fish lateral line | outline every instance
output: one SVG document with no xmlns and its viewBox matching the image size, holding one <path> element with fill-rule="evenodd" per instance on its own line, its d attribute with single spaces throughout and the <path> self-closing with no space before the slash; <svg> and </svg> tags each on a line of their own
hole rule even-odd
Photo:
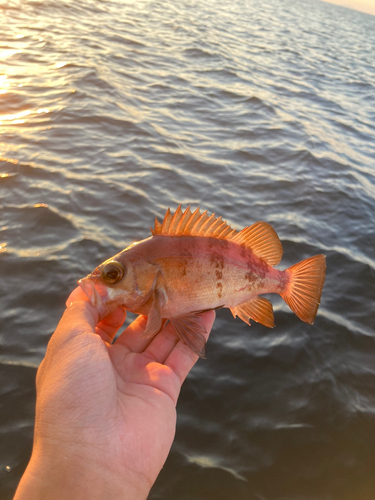
<svg viewBox="0 0 375 500">
<path fill-rule="evenodd" d="M 275 231 L 268 223 L 259 221 L 238 231 L 220 217 L 203 212 L 198 208 L 193 212 L 188 208 L 183 211 L 180 205 L 174 213 L 168 208 L 162 223 L 156 219 L 149 238 L 133 244 L 99 266 L 79 283 L 96 309 L 101 320 L 119 304 L 129 311 L 147 316 L 147 325 L 143 337 L 151 338 L 158 334 L 169 320 L 180 340 L 199 356 L 204 357 L 206 332 L 201 313 L 226 307 L 236 316 L 249 325 L 251 320 L 271 328 L 275 325 L 272 303 L 261 295 L 269 293 L 278 293 L 290 308 L 302 321 L 312 324 L 317 313 L 324 283 L 326 267 L 326 257 L 322 254 L 310 257 L 282 271 L 274 268 L 280 262 L 283 252 L 281 243 Z"/>
</svg>

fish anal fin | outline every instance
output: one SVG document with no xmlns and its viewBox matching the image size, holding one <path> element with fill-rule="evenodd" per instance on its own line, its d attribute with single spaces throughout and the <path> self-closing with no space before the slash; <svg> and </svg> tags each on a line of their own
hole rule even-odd
<svg viewBox="0 0 375 500">
<path fill-rule="evenodd" d="M 250 325 L 249 319 L 251 319 L 261 324 L 270 328 L 275 327 L 274 319 L 273 310 L 271 302 L 267 299 L 263 297 L 257 297 L 247 302 L 238 305 L 230 309 L 235 318 L 237 315 L 241 320 Z"/>
<path fill-rule="evenodd" d="M 151 338 L 155 336 L 159 332 L 163 326 L 163 320 L 161 316 L 161 308 L 165 305 L 166 301 L 166 297 L 164 289 L 156 289 L 153 294 L 151 301 L 151 306 L 149 311 L 148 318 L 145 330 L 143 334 L 142 333 L 142 338 Z"/>
<path fill-rule="evenodd" d="M 180 339 L 187 347 L 201 358 L 205 358 L 205 348 L 206 340 L 204 336 L 206 329 L 200 316 L 195 314 L 185 316 L 170 318 L 170 321 Z"/>
<path fill-rule="evenodd" d="M 274 229 L 267 223 L 261 221 L 243 229 L 232 238 L 232 241 L 244 245 L 259 257 L 266 261 L 270 265 L 276 265 L 280 262 L 283 252 L 281 243 Z"/>
</svg>

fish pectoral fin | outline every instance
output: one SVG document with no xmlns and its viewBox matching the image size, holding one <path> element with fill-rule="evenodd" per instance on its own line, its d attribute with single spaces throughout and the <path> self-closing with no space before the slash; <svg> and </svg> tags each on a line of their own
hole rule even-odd
<svg viewBox="0 0 375 500">
<path fill-rule="evenodd" d="M 196 354 L 201 358 L 205 358 L 205 348 L 206 340 L 204 336 L 206 329 L 200 316 L 195 314 L 190 314 L 190 315 L 174 318 L 170 318 L 170 321 L 174 328 L 180 340 Z"/>
<path fill-rule="evenodd" d="M 164 289 L 156 289 L 152 297 L 152 301 L 145 330 L 141 337 L 142 338 L 150 338 L 156 335 L 162 328 L 165 325 L 166 321 L 162 319 L 161 314 L 161 308 L 165 305 L 166 301 L 166 295 Z"/>
<path fill-rule="evenodd" d="M 247 302 L 241 304 L 230 309 L 234 317 L 238 316 L 241 320 L 250 325 L 249 318 L 264 325 L 271 328 L 275 326 L 274 319 L 273 310 L 272 305 L 270 301 L 263 297 L 257 297 Z"/>
</svg>

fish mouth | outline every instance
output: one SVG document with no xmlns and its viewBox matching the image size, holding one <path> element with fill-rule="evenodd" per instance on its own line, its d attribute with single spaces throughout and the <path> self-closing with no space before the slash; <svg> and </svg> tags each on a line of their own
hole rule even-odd
<svg viewBox="0 0 375 500">
<path fill-rule="evenodd" d="M 94 307 L 99 311 L 103 308 L 104 304 L 103 299 L 96 289 L 96 288 L 92 279 L 91 280 L 89 276 L 79 280 L 78 283 L 88 298 L 90 304 Z"/>
</svg>

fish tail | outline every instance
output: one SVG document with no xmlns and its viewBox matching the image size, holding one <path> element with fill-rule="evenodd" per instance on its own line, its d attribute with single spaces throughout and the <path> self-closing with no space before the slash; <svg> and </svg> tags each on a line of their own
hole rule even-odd
<svg viewBox="0 0 375 500">
<path fill-rule="evenodd" d="M 295 314 L 303 321 L 307 323 L 313 324 L 320 302 L 321 295 L 325 277 L 326 261 L 325 255 L 316 255 L 300 262 L 292 266 L 286 270 L 289 280 L 283 292 L 280 294 L 284 300 Z"/>
</svg>

